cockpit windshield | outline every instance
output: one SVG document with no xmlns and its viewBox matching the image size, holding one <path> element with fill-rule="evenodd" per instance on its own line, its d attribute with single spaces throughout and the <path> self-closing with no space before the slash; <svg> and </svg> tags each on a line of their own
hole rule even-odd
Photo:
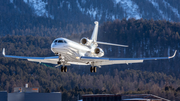
<svg viewBox="0 0 180 101">
<path fill-rule="evenodd" d="M 64 40 L 55 40 L 54 43 L 68 43 Z"/>
<path fill-rule="evenodd" d="M 58 40 L 58 43 L 63 43 L 63 40 Z"/>
</svg>

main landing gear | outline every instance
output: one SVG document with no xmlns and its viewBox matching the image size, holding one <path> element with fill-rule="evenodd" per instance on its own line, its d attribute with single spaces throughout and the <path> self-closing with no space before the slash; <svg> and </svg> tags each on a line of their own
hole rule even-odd
<svg viewBox="0 0 180 101">
<path fill-rule="evenodd" d="M 97 67 L 91 67 L 90 70 L 91 74 L 93 72 L 97 72 Z"/>
<path fill-rule="evenodd" d="M 66 66 L 62 66 L 61 68 L 61 72 L 67 72 L 67 67 Z"/>
<path fill-rule="evenodd" d="M 90 70 L 91 74 L 93 72 L 97 72 L 97 67 L 94 66 L 94 62 L 91 62 L 91 66 Z"/>
</svg>

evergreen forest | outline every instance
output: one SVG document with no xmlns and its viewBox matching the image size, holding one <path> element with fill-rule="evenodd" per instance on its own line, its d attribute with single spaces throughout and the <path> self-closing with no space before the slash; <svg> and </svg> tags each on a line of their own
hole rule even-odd
<svg viewBox="0 0 180 101">
<path fill-rule="evenodd" d="M 59 68 L 55 68 L 56 65 L 30 62 L 26 60 L 22 60 L 9 58 L 5 58 L 0 54 L 0 91 L 6 90 L 8 92 L 13 92 L 14 87 L 24 86 L 27 82 L 30 87 L 39 87 L 41 92 L 45 93 L 60 91 L 63 95 L 63 101 L 76 101 L 78 95 L 81 99 L 81 94 L 105 94 L 109 93 L 116 94 L 131 94 L 142 93 L 153 94 L 172 100 L 179 100 L 180 94 L 180 54 L 180 22 L 171 22 L 164 20 L 155 21 L 152 19 L 148 20 L 142 19 L 137 20 L 133 19 L 126 19 L 110 21 L 102 23 L 99 27 L 98 41 L 129 45 L 129 47 L 127 48 L 111 46 L 99 45 L 105 52 L 105 57 L 122 58 L 154 57 L 165 57 L 173 55 L 174 51 L 177 50 L 175 58 L 167 60 L 160 60 L 144 61 L 143 63 L 135 64 L 126 64 L 107 66 L 103 66 L 97 69 L 97 73 L 90 73 L 90 66 L 78 66 L 72 65 L 68 67 L 68 73 L 62 73 Z M 10 31 L 1 30 L 0 45 L 0 49 L 5 48 L 6 50 L 6 54 L 12 55 L 42 57 L 55 55 L 50 51 L 50 46 L 54 39 L 58 37 L 66 37 L 77 42 L 83 37 L 87 37 L 90 38 L 93 30 L 93 25 L 78 24 L 74 30 L 73 24 L 71 27 L 63 27 L 63 30 L 59 27 L 47 26 L 41 24 L 37 26 L 20 28 L 14 28 Z M 64 30 L 68 30 L 68 32 L 63 32 Z"/>
</svg>

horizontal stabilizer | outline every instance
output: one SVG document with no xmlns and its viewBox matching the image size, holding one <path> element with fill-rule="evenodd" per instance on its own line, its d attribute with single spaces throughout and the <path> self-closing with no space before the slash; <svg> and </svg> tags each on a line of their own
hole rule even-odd
<svg viewBox="0 0 180 101">
<path fill-rule="evenodd" d="M 128 45 L 123 45 L 111 43 L 101 42 L 96 42 L 99 44 L 109 45 L 116 46 L 124 47 L 128 47 Z"/>
</svg>

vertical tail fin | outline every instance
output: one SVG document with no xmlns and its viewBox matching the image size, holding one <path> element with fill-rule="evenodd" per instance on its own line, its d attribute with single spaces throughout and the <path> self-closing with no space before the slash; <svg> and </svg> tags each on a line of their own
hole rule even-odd
<svg viewBox="0 0 180 101">
<path fill-rule="evenodd" d="M 97 41 L 98 29 L 98 21 L 93 22 L 95 23 L 95 25 L 91 38 L 91 41 L 92 39 L 95 43 Z"/>
<path fill-rule="evenodd" d="M 3 56 L 5 56 L 5 49 L 4 47 L 2 52 Z"/>
</svg>

